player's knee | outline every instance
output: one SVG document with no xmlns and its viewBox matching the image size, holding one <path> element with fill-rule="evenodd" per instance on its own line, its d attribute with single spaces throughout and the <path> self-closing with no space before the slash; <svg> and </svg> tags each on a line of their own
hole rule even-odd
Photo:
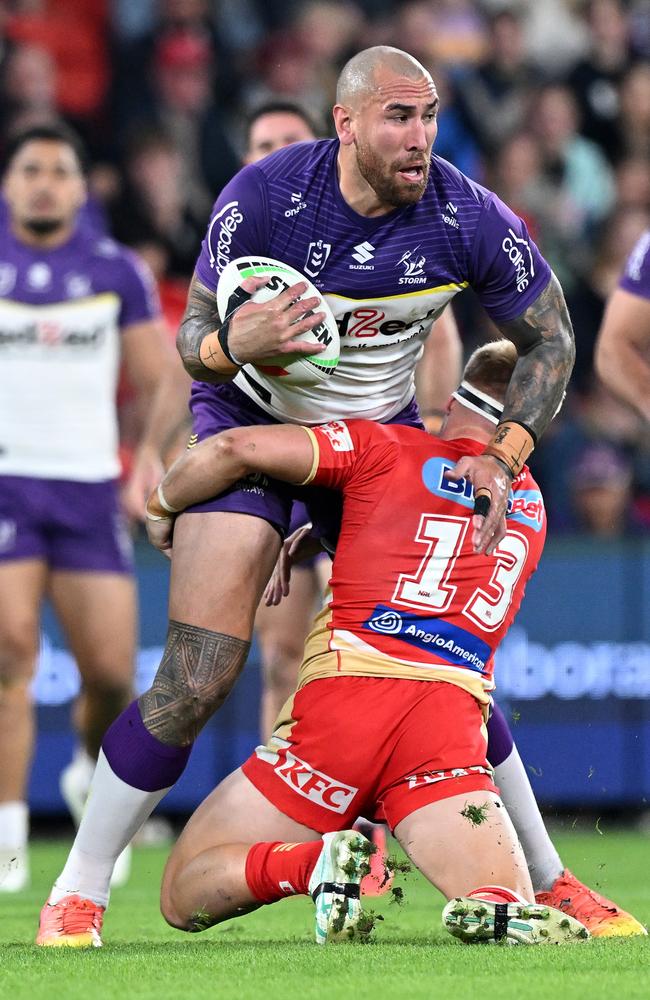
<svg viewBox="0 0 650 1000">
<path fill-rule="evenodd" d="M 38 628 L 27 623 L 23 623 L 23 627 L 16 627 L 4 631 L 0 636 L 0 685 L 5 686 L 18 686 L 30 683 L 35 668 L 38 651 Z"/>
</svg>

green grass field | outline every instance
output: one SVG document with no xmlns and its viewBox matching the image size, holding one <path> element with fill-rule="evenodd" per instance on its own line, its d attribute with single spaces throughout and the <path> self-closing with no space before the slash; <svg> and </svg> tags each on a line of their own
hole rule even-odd
<svg viewBox="0 0 650 1000">
<path fill-rule="evenodd" d="M 406 901 L 401 907 L 382 898 L 372 905 L 385 919 L 377 925 L 374 943 L 320 948 L 312 941 L 312 905 L 304 898 L 287 900 L 193 937 L 166 927 L 157 909 L 158 882 L 167 851 L 144 847 L 135 852 L 133 876 L 128 886 L 115 892 L 105 923 L 105 948 L 87 952 L 33 948 L 38 910 L 65 857 L 65 843 L 37 843 L 32 850 L 33 887 L 18 896 L 0 896 L 0 997 L 4 1000 L 69 1000 L 151 998 L 170 1000 L 191 997 L 284 1000 L 318 998 L 424 998 L 494 1000 L 585 997 L 589 1000 L 650 998 L 650 938 L 602 940 L 562 947 L 514 948 L 463 945 L 448 937 L 440 926 L 441 896 L 417 875 L 401 877 Z M 555 837 L 566 863 L 586 881 L 617 900 L 646 924 L 650 922 L 650 838 L 611 829 L 601 820 L 602 835 L 591 826 Z"/>
</svg>

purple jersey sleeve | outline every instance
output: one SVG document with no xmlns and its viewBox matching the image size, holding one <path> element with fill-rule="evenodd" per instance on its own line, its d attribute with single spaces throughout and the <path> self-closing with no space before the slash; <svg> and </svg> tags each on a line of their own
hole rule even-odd
<svg viewBox="0 0 650 1000">
<path fill-rule="evenodd" d="M 265 254 L 267 250 L 270 220 L 266 182 L 262 172 L 254 165 L 249 165 L 240 171 L 224 188 L 215 204 L 195 270 L 198 278 L 205 287 L 215 290 L 221 273 L 230 261 L 250 253 Z"/>
<path fill-rule="evenodd" d="M 491 194 L 485 203 L 477 229 L 475 242 L 470 259 L 471 278 L 470 283 L 486 311 L 496 323 L 507 322 L 522 314 L 529 305 L 537 298 L 547 285 L 551 275 L 549 266 L 530 237 L 523 221 L 517 216 L 495 195 Z"/>
<path fill-rule="evenodd" d="M 122 257 L 120 270 L 119 287 L 115 289 L 121 294 L 121 307 L 119 317 L 119 327 L 123 329 L 133 324 L 144 322 L 159 317 L 161 310 L 156 283 L 153 275 L 148 265 L 138 256 L 134 252 L 126 251 Z"/>
<path fill-rule="evenodd" d="M 627 261 L 619 282 L 619 286 L 629 292 L 645 299 L 650 299 L 650 230 L 646 230 L 638 240 Z"/>
</svg>

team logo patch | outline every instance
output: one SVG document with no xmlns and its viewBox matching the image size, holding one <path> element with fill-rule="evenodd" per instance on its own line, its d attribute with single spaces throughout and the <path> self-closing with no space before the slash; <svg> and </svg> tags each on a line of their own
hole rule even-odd
<svg viewBox="0 0 650 1000">
<path fill-rule="evenodd" d="M 426 282 L 426 276 L 424 270 L 424 266 L 426 262 L 426 257 L 422 254 L 418 252 L 419 246 L 404 253 L 397 264 L 404 268 L 404 274 L 399 280 L 399 284 L 422 284 Z"/>
<path fill-rule="evenodd" d="M 338 421 L 332 421 L 319 427 L 320 432 L 327 437 L 331 444 L 334 451 L 341 452 L 349 452 L 354 450 L 354 446 L 348 429 L 345 423 Z"/>
<path fill-rule="evenodd" d="M 420 649 L 429 651 L 449 663 L 483 674 L 492 652 L 491 647 L 478 637 L 454 624 L 438 617 L 424 617 L 378 604 L 362 627 L 369 631 L 393 637 Z"/>
<path fill-rule="evenodd" d="M 269 753 L 266 747 L 258 747 L 255 752 L 258 757 L 272 765 L 276 774 L 295 792 L 322 807 L 338 814 L 345 813 L 359 789 L 348 785 L 318 770 L 292 754 L 289 749 L 281 749 L 276 753 Z"/>
</svg>

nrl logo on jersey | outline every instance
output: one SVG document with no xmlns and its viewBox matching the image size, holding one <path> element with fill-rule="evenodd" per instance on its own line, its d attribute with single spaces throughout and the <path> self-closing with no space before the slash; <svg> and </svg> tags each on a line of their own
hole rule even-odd
<svg viewBox="0 0 650 1000">
<path fill-rule="evenodd" d="M 307 203 L 303 199 L 302 192 L 292 192 L 291 196 L 291 200 L 293 207 L 287 209 L 284 213 L 285 218 L 290 218 L 299 214 L 304 209 L 307 207 Z"/>
<path fill-rule="evenodd" d="M 312 278 L 316 278 L 324 266 L 332 250 L 332 245 L 321 240 L 315 241 L 309 243 L 304 269 L 305 273 Z"/>
<path fill-rule="evenodd" d="M 399 284 L 405 284 L 412 285 L 423 284 L 427 281 L 424 266 L 426 262 L 426 257 L 422 254 L 418 254 L 419 246 L 404 253 L 398 262 L 398 267 L 403 265 L 405 274 L 399 279 Z"/>
</svg>

